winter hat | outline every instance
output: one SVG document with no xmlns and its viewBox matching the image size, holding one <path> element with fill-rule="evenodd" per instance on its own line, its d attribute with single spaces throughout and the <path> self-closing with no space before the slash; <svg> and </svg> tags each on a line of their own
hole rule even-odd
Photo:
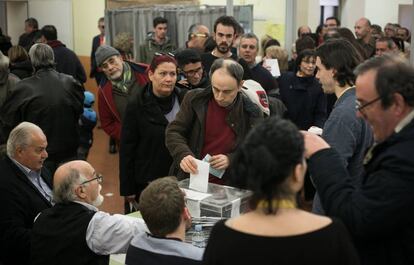
<svg viewBox="0 0 414 265">
<path fill-rule="evenodd" d="M 112 47 L 107 45 L 102 45 L 100 46 L 99 46 L 95 53 L 95 59 L 98 67 L 107 59 L 112 56 L 116 55 L 120 56 L 120 55 L 119 51 Z"/>
</svg>

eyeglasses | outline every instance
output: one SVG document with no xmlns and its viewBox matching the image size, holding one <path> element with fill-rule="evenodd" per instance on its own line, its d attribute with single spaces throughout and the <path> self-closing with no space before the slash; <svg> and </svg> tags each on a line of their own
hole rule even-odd
<svg viewBox="0 0 414 265">
<path fill-rule="evenodd" d="M 174 58 L 175 58 L 175 55 L 173 53 L 169 52 L 165 53 L 166 52 L 156 52 L 155 51 L 154 56 L 168 56 Z"/>
<path fill-rule="evenodd" d="M 191 76 L 191 77 L 197 74 L 201 74 L 203 70 L 203 67 L 199 67 L 199 68 L 193 70 L 185 71 L 181 71 L 187 76 Z"/>
<path fill-rule="evenodd" d="M 96 174 L 95 172 L 96 177 L 93 178 L 85 181 L 79 184 L 82 185 L 83 185 L 87 183 L 91 182 L 95 180 L 97 180 L 98 183 L 102 183 L 103 181 L 103 175 L 99 174 Z"/>
<path fill-rule="evenodd" d="M 197 37 L 208 38 L 209 36 L 209 34 L 205 33 L 193 33 L 192 35 L 193 37 Z"/>
<path fill-rule="evenodd" d="M 356 100 L 356 107 L 357 111 L 363 112 L 362 111 L 363 109 L 372 104 L 380 100 L 382 98 L 379 96 L 374 99 L 364 104 L 363 104 L 358 100 Z"/>
</svg>

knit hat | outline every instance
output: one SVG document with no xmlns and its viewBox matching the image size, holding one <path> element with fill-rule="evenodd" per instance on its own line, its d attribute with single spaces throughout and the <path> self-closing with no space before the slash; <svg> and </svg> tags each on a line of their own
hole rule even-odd
<svg viewBox="0 0 414 265">
<path fill-rule="evenodd" d="M 112 56 L 116 55 L 120 56 L 120 55 L 119 51 L 112 47 L 107 45 L 102 45 L 100 46 L 99 46 L 95 53 L 95 59 L 98 67 L 107 59 Z"/>
</svg>

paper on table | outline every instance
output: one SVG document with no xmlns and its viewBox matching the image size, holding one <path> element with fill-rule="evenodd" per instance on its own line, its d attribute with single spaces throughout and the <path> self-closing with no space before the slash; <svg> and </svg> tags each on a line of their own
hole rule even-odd
<svg viewBox="0 0 414 265">
<path fill-rule="evenodd" d="M 272 76 L 277 77 L 279 77 L 281 75 L 279 67 L 278 60 L 276 59 L 265 59 L 265 64 L 271 67 L 271 71 Z"/>
<path fill-rule="evenodd" d="M 196 159 L 195 160 L 195 161 L 197 165 L 198 174 L 190 174 L 190 181 L 189 188 L 195 190 L 202 192 L 207 192 L 208 185 L 209 169 L 209 163 Z"/>
</svg>

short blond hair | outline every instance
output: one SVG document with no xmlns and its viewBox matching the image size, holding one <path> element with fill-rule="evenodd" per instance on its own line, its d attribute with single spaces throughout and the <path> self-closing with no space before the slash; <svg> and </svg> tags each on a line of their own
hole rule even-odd
<svg viewBox="0 0 414 265">
<path fill-rule="evenodd" d="M 280 71 L 287 71 L 288 69 L 288 53 L 285 49 L 275 45 L 272 45 L 267 48 L 265 52 L 265 56 L 268 56 L 272 58 L 273 59 L 277 59 L 279 64 Z"/>
</svg>

